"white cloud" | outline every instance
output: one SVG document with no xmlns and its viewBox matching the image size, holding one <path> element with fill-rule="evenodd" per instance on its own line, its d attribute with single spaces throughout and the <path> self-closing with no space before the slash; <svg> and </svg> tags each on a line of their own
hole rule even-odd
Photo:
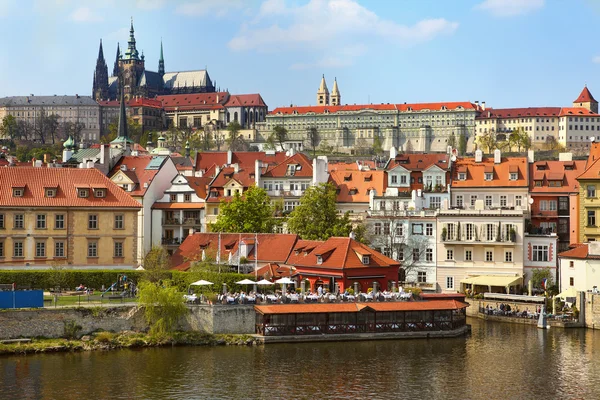
<svg viewBox="0 0 600 400">
<path fill-rule="evenodd" d="M 598 64 L 600 64 L 600 56 L 596 56 L 592 58 L 592 62 Z"/>
<path fill-rule="evenodd" d="M 199 0 L 192 2 L 186 2 L 177 6 L 174 13 L 189 16 L 203 16 L 207 15 L 216 16 L 222 16 L 233 10 L 238 10 L 244 5 L 242 0 L 230 0 L 226 1 L 220 0 Z"/>
<path fill-rule="evenodd" d="M 488 11 L 493 15 L 499 17 L 508 17 L 526 14 L 537 10 L 543 8 L 545 4 L 545 0 L 486 0 L 474 7 L 477 9 Z"/>
<path fill-rule="evenodd" d="M 75 10 L 71 13 L 69 17 L 72 21 L 79 22 L 99 22 L 103 20 L 101 16 L 94 12 L 88 7 L 80 7 Z"/>
<path fill-rule="evenodd" d="M 318 61 L 293 64 L 291 68 L 300 69 L 315 67 L 334 67 L 351 65 L 354 59 L 367 51 L 367 42 L 375 40 L 384 40 L 400 46 L 410 46 L 434 39 L 439 36 L 453 34 L 459 24 L 442 18 L 421 20 L 412 25 L 404 25 L 380 17 L 354 0 L 312 0 L 301 6 L 289 6 L 282 0 L 267 0 L 262 3 L 258 13 L 253 21 L 242 26 L 238 34 L 229 41 L 228 46 L 234 51 L 255 50 L 265 52 L 288 51 L 298 51 L 321 52 L 314 57 Z"/>
</svg>

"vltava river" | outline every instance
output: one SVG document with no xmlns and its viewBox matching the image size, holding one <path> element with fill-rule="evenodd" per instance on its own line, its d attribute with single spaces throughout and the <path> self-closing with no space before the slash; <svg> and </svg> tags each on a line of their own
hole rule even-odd
<svg viewBox="0 0 600 400">
<path fill-rule="evenodd" d="M 184 347 L 85 353 L 40 355 L 0 358 L 0 399 L 320 399 L 502 399 L 600 399 L 600 331 L 551 329 L 542 331 L 530 326 L 520 326 L 469 319 L 472 329 L 471 337 L 453 339 L 413 340 L 268 345 L 263 347 Z"/>
</svg>

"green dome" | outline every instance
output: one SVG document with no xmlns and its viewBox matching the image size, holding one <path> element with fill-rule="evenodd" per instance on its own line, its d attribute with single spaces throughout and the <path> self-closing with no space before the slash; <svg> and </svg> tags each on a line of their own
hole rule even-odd
<svg viewBox="0 0 600 400">
<path fill-rule="evenodd" d="M 65 141 L 63 146 L 64 146 L 65 149 L 69 149 L 73 148 L 75 144 L 74 141 L 70 135 L 69 138 Z"/>
</svg>

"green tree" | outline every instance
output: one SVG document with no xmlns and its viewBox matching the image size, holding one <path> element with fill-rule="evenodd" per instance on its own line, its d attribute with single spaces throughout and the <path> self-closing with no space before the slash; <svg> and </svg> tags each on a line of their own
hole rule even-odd
<svg viewBox="0 0 600 400">
<path fill-rule="evenodd" d="M 275 144 L 279 145 L 279 149 L 276 148 L 276 150 L 285 151 L 285 147 L 284 146 L 285 142 L 288 138 L 288 132 L 286 128 L 280 125 L 276 125 L 273 129 L 270 136 L 268 140 L 271 144 Z"/>
<path fill-rule="evenodd" d="M 211 231 L 216 232 L 263 233 L 272 233 L 278 222 L 274 215 L 274 208 L 267 193 L 264 189 L 255 186 L 251 186 L 244 192 L 243 196 L 237 193 L 230 202 L 221 201 L 219 214 L 216 221 L 211 227 Z"/>
<path fill-rule="evenodd" d="M 142 137 L 142 128 L 140 124 L 136 121 L 131 118 L 127 118 L 127 129 L 128 137 L 134 141 L 134 142 L 142 144 L 144 147 L 147 143 L 141 143 Z M 118 134 L 118 119 L 115 118 L 108 128 L 108 133 L 102 136 L 101 142 L 106 144 L 112 141 L 117 138 Z M 72 123 L 66 121 L 65 132 L 66 137 L 70 136 L 67 131 L 72 131 Z M 78 143 L 79 134 L 73 134 L 74 141 Z"/>
<path fill-rule="evenodd" d="M 159 336 L 163 336 L 172 332 L 177 328 L 178 320 L 185 315 L 188 311 L 184 303 L 183 293 L 177 290 L 176 286 L 163 286 L 156 282 L 143 281 L 138 285 L 139 303 L 144 309 L 144 315 L 147 322 L 150 326 L 150 333 Z"/>
<path fill-rule="evenodd" d="M 320 137 L 319 132 L 316 126 L 312 126 L 307 129 L 307 135 L 306 139 L 307 147 L 312 150 L 313 156 L 314 159 L 316 156 L 316 152 L 318 145 L 319 147 Z"/>
<path fill-rule="evenodd" d="M 149 141 L 155 145 L 158 138 L 158 132 L 154 131 L 145 131 L 141 136 L 139 144 L 145 147 Z"/>
<path fill-rule="evenodd" d="M 458 151 L 459 155 L 464 156 L 466 152 L 467 146 L 467 138 L 465 133 L 463 132 L 461 132 L 459 136 L 458 145 Z"/>
<path fill-rule="evenodd" d="M 551 270 L 548 268 L 535 268 L 532 272 L 532 277 L 533 287 L 538 289 L 542 289 L 542 283 L 543 279 L 547 279 L 546 284 L 546 289 L 553 285 L 554 282 Z"/>
<path fill-rule="evenodd" d="M 448 140 L 447 145 L 452 147 L 453 149 L 456 148 L 457 142 L 456 137 L 454 133 L 454 131 L 450 136 Z"/>
<path fill-rule="evenodd" d="M 228 124 L 227 128 L 228 134 L 226 141 L 227 144 L 232 151 L 238 151 L 240 146 L 240 134 L 241 126 L 238 121 L 234 120 Z"/>
<path fill-rule="evenodd" d="M 381 136 L 380 136 L 377 134 L 376 134 L 373 141 L 373 151 L 375 155 L 381 155 L 383 152 L 383 145 Z"/>
<path fill-rule="evenodd" d="M 477 137 L 477 142 L 483 151 L 487 154 L 491 154 L 492 151 L 497 147 L 497 143 L 495 135 L 495 132 L 485 132 Z"/>
<path fill-rule="evenodd" d="M 193 143 L 198 146 L 197 150 L 205 151 L 209 151 L 213 146 L 214 140 L 213 141 L 212 129 L 205 126 L 203 129 L 198 129 L 198 138 Z"/>
<path fill-rule="evenodd" d="M 337 192 L 335 186 L 330 183 L 322 183 L 318 185 L 308 188 L 300 200 L 300 205 L 295 208 L 290 214 L 287 225 L 290 232 L 300 235 L 303 239 L 312 240 L 326 240 L 330 237 L 335 236 L 348 236 L 352 230 L 352 226 L 347 213 L 342 216 L 338 214 L 336 206 L 336 198 Z"/>
<path fill-rule="evenodd" d="M 145 269 L 144 276 L 144 280 L 151 282 L 159 282 L 164 279 L 167 279 L 169 275 L 170 263 L 169 255 L 163 247 L 157 246 L 153 246 L 151 250 L 145 255 L 143 262 L 143 268 Z"/>
<path fill-rule="evenodd" d="M 17 137 L 18 133 L 18 126 L 17 121 L 14 116 L 10 115 L 6 115 L 3 119 L 0 128 L 0 132 L 2 137 L 8 139 L 13 140 Z"/>
</svg>

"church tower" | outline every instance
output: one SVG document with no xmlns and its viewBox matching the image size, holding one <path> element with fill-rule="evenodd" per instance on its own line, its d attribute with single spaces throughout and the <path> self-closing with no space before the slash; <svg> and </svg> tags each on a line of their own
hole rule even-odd
<svg viewBox="0 0 600 400">
<path fill-rule="evenodd" d="M 93 91 L 92 96 L 95 100 L 108 99 L 109 95 L 108 87 L 108 72 L 107 65 L 105 61 L 103 53 L 102 40 L 100 40 L 99 50 L 93 82 Z"/>
<path fill-rule="evenodd" d="M 143 54 L 141 58 L 136 48 L 136 43 L 134 33 L 133 20 L 131 20 L 130 35 L 128 42 L 128 46 L 123 57 L 120 58 L 119 63 L 119 85 L 124 94 L 125 100 L 130 100 L 136 93 L 140 80 L 145 69 Z"/>
<path fill-rule="evenodd" d="M 325 105 L 329 105 L 329 93 L 325 80 L 324 76 L 323 74 L 322 78 L 317 94 L 317 105 L 321 106 Z"/>
<path fill-rule="evenodd" d="M 578 98 L 573 102 L 573 107 L 582 107 L 587 109 L 595 113 L 598 113 L 598 103 L 593 97 L 586 85 L 584 87 Z"/>
<path fill-rule="evenodd" d="M 341 95 L 338 87 L 337 80 L 335 77 L 333 88 L 331 94 L 330 101 L 331 99 L 331 105 L 335 105 L 336 106 L 341 104 Z"/>
<path fill-rule="evenodd" d="M 117 49 L 115 61 L 114 63 L 112 76 L 115 77 L 119 75 L 119 61 L 121 57 L 120 48 L 119 43 L 117 43 Z"/>
<path fill-rule="evenodd" d="M 161 41 L 160 54 L 158 70 L 158 73 L 161 77 L 164 76 L 165 72 L 164 61 L 163 52 L 163 48 L 162 39 Z"/>
</svg>

